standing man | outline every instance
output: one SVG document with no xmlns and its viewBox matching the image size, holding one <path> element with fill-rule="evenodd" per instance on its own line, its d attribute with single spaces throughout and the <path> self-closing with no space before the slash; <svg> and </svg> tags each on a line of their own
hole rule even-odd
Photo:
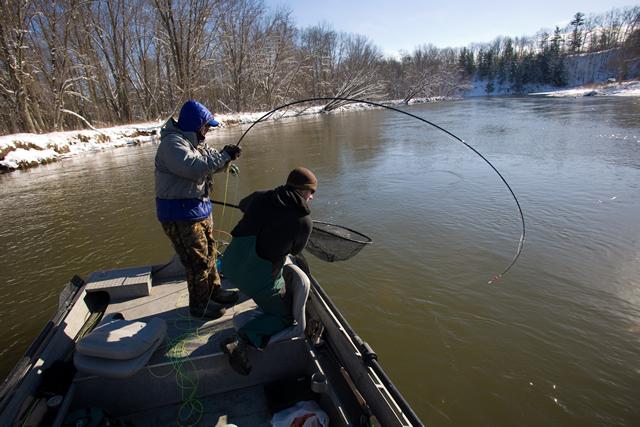
<svg viewBox="0 0 640 427">
<path fill-rule="evenodd" d="M 189 307 L 191 316 L 211 319 L 220 317 L 226 312 L 222 304 L 234 303 L 238 298 L 237 291 L 229 291 L 221 288 L 221 280 L 216 267 L 216 244 L 213 236 L 212 207 L 209 197 L 209 177 L 214 173 L 225 169 L 228 164 L 239 157 L 241 150 L 238 146 L 226 145 L 221 152 L 208 148 L 204 143 L 205 136 L 209 129 L 218 125 L 212 113 L 203 105 L 193 100 L 189 100 L 182 106 L 177 123 L 171 116 L 161 130 L 161 141 L 158 147 L 155 159 L 156 212 L 163 229 L 172 242 L 174 248 L 186 270 L 189 296 Z"/>
<path fill-rule="evenodd" d="M 291 293 L 286 291 L 285 282 L 283 278 L 283 267 L 288 254 L 297 255 L 303 250 L 312 230 L 312 224 L 308 203 L 313 199 L 318 183 L 316 177 L 309 169 L 298 167 L 291 171 L 284 186 L 280 186 L 272 190 L 255 192 L 241 201 L 239 205 L 244 214 L 242 218 L 232 231 L 233 238 L 222 259 L 222 273 L 238 287 L 242 293 L 253 299 L 262 313 L 239 328 L 237 338 L 224 343 L 223 350 L 229 354 L 232 367 L 241 374 L 248 375 L 251 369 L 246 353 L 246 344 L 259 348 L 264 348 L 272 336 L 293 324 Z"/>
</svg>

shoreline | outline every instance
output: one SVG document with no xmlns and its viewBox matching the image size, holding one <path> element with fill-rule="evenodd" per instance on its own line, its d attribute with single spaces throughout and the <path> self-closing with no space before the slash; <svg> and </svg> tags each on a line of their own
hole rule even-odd
<svg viewBox="0 0 640 427">
<path fill-rule="evenodd" d="M 94 130 L 85 129 L 37 134 L 23 133 L 0 136 L 0 174 L 8 173 L 18 170 L 24 170 L 61 160 L 84 153 L 101 151 L 124 146 L 144 144 L 158 140 L 160 128 L 166 120 L 108 127 Z M 564 97 L 599 96 L 640 96 L 640 81 L 635 80 L 618 83 L 600 83 L 560 90 L 530 93 L 525 96 Z M 226 129 L 251 124 L 267 113 L 266 111 L 225 114 L 216 114 L 216 118 L 221 124 L 216 133 Z M 264 121 L 276 121 L 282 118 L 298 117 L 321 114 L 323 105 L 303 108 L 288 108 L 269 117 Z M 355 103 L 340 107 L 329 113 L 341 113 L 378 108 L 367 104 Z M 465 99 L 463 97 L 414 98 L 408 105 Z M 407 105 L 401 100 L 391 100 L 378 103 L 395 107 Z M 506 94 L 495 94 L 491 96 L 506 96 Z"/>
<path fill-rule="evenodd" d="M 102 151 L 120 147 L 142 144 L 159 141 L 160 131 L 167 119 L 160 121 L 144 122 L 97 129 L 87 129 L 53 132 L 41 134 L 21 133 L 0 136 L 0 175 L 20 170 L 27 170 L 42 165 L 47 164 L 85 153 Z M 216 114 L 214 118 L 221 123 L 214 133 L 210 132 L 208 138 L 214 138 L 227 129 L 250 125 L 269 112 L 267 111 L 224 114 Z M 319 106 L 296 108 L 288 108 L 269 117 L 263 121 L 275 121 L 285 118 L 296 118 L 320 114 L 324 104 Z M 360 103 L 351 103 L 332 110 L 328 114 L 343 113 L 379 108 L 371 105 Z M 407 105 L 448 101 L 459 98 L 432 97 L 434 98 L 415 98 Z M 396 107 L 406 105 L 402 100 L 387 100 L 378 103 Z"/>
<path fill-rule="evenodd" d="M 640 96 L 640 81 L 636 80 L 628 80 L 630 81 L 598 83 L 587 84 L 582 86 L 566 89 L 543 92 L 538 92 L 530 93 L 527 95 L 534 96 L 559 97 L 572 97 L 595 96 Z"/>
</svg>

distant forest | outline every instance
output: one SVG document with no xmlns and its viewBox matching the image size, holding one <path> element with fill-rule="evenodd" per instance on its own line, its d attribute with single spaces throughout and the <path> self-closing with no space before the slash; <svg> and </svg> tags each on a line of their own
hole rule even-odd
<svg viewBox="0 0 640 427">
<path fill-rule="evenodd" d="M 600 15 L 574 14 L 568 27 L 540 32 L 530 37 L 500 37 L 489 43 L 457 48 L 438 48 L 418 40 L 413 52 L 403 52 L 400 58 L 384 57 L 374 42 L 361 35 L 341 33 L 325 25 L 298 28 L 287 9 L 269 10 L 261 0 L 3 0 L 0 4 L 0 134 L 24 132 L 44 132 L 121 124 L 166 118 L 186 99 L 198 99 L 216 112 L 262 111 L 295 99 L 336 96 L 375 100 L 398 99 L 408 102 L 415 98 L 450 96 L 468 88 L 474 79 L 509 83 L 516 92 L 529 83 L 566 85 L 564 61 L 568 56 L 616 49 L 616 77 L 626 79 L 626 65 L 640 57 L 640 6 L 616 9 Z M 340 102 L 326 104 L 326 111 L 338 107 Z"/>
</svg>

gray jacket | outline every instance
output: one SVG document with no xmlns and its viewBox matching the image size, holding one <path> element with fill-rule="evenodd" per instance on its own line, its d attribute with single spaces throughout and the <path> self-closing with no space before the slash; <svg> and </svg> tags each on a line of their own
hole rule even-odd
<svg viewBox="0 0 640 427">
<path fill-rule="evenodd" d="M 162 199 L 191 199 L 204 197 L 207 191 L 206 179 L 208 175 L 223 169 L 231 159 L 226 152 L 219 152 L 204 146 L 197 150 L 198 140 L 195 132 L 185 132 L 180 129 L 174 119 L 170 118 L 161 129 L 161 141 L 156 152 L 155 163 L 155 179 L 156 197 Z"/>
</svg>

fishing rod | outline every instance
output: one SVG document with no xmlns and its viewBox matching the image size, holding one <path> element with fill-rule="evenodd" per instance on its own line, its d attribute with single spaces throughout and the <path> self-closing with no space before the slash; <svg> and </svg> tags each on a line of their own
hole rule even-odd
<svg viewBox="0 0 640 427">
<path fill-rule="evenodd" d="M 442 127 L 428 120 L 403 110 L 387 105 L 371 101 L 342 97 L 315 97 L 290 102 L 277 107 L 268 112 L 263 115 L 250 125 L 248 129 L 242 134 L 235 145 L 239 146 L 244 138 L 255 125 L 266 120 L 270 116 L 274 113 L 282 109 L 299 104 L 317 101 L 344 101 L 350 103 L 361 103 L 394 111 L 425 123 L 443 132 L 456 141 L 461 143 L 477 155 L 488 164 L 499 177 L 507 188 L 515 202 L 521 221 L 521 233 L 515 255 L 507 266 L 501 273 L 495 275 L 489 280 L 488 284 L 492 284 L 498 281 L 511 269 L 518 259 L 522 251 L 526 234 L 526 229 L 524 215 L 520 204 L 517 197 L 509 184 L 503 176 L 493 164 L 482 154 L 476 149 L 459 137 Z"/>
<path fill-rule="evenodd" d="M 211 203 L 223 206 L 226 206 L 240 210 L 240 206 L 238 205 L 232 204 L 227 202 L 219 201 L 211 199 Z"/>
</svg>

